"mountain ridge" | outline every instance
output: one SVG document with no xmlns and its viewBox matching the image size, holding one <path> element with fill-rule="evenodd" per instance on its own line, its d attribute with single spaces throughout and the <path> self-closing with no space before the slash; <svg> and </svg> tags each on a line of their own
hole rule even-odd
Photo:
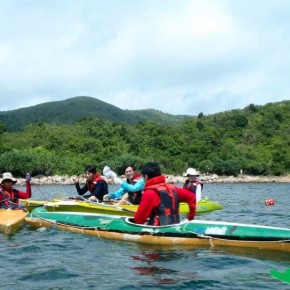
<svg viewBox="0 0 290 290">
<path fill-rule="evenodd" d="M 65 100 L 59 101 L 48 102 L 28 107 L 7 111 L 0 111 L 0 121 L 5 127 L 7 131 L 20 131 L 24 129 L 27 124 L 40 122 L 43 123 L 66 124 L 72 124 L 82 119 L 96 117 L 106 121 L 121 123 L 135 124 L 137 123 L 151 120 L 161 124 L 173 125 L 181 122 L 185 120 L 194 118 L 194 116 L 182 115 L 171 115 L 154 109 L 132 110 L 124 110 L 105 102 L 95 98 L 87 96 L 77 96 Z"/>
</svg>

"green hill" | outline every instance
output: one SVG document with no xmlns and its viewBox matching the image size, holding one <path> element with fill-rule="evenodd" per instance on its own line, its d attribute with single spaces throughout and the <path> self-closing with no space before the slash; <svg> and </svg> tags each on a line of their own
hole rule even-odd
<svg viewBox="0 0 290 290">
<path fill-rule="evenodd" d="M 27 125 L 33 123 L 67 124 L 72 124 L 82 119 L 86 118 L 97 117 L 103 120 L 112 122 L 134 124 L 141 122 L 150 120 L 165 125 L 173 125 L 179 123 L 184 120 L 194 118 L 191 116 L 178 116 L 164 113 L 160 111 L 152 109 L 140 110 L 124 110 L 92 97 L 81 96 L 79 97 L 74 97 L 63 101 L 49 102 L 33 106 L 10 111 L 0 112 L 0 121 L 5 127 L 7 131 L 21 131 Z"/>
<path fill-rule="evenodd" d="M 278 103 L 269 103 L 263 106 L 251 104 L 243 109 L 228 111 L 206 116 L 201 113 L 196 117 L 191 117 L 170 127 L 165 120 L 169 115 L 153 110 L 131 111 L 124 111 L 99 101 L 95 103 L 93 99 L 87 98 L 75 98 L 62 102 L 56 102 L 37 106 L 46 117 L 40 122 L 28 124 L 24 130 L 16 132 L 5 131 L 0 122 L 0 172 L 11 172 L 16 175 L 20 176 L 30 172 L 34 174 L 57 175 L 70 175 L 79 174 L 87 164 L 94 164 L 100 169 L 107 165 L 116 170 L 118 174 L 123 174 L 126 164 L 133 164 L 138 168 L 147 161 L 158 161 L 165 173 L 172 174 L 179 174 L 189 167 L 193 167 L 204 173 L 223 175 L 237 175 L 241 173 L 252 175 L 282 175 L 290 173 L 290 101 L 285 101 Z M 90 108 L 95 105 L 94 111 L 104 114 L 104 118 L 86 118 L 68 125 L 69 111 L 75 119 L 89 116 Z M 22 120 L 28 123 L 33 117 L 37 120 L 42 117 L 39 111 L 33 107 L 25 113 L 27 118 Z M 127 120 L 140 121 L 142 118 L 149 120 L 135 124 L 130 124 Z M 109 117 L 119 121 L 112 122 L 103 120 Z M 57 120 L 62 124 L 54 124 L 59 116 L 68 118 Z M 154 122 L 154 119 L 162 120 L 166 125 Z M 28 112 L 34 113 L 38 116 L 31 116 Z M 53 123 L 48 124 L 49 117 Z M 59 114 L 53 115 L 57 109 Z M 85 110 L 86 114 L 81 115 Z"/>
</svg>

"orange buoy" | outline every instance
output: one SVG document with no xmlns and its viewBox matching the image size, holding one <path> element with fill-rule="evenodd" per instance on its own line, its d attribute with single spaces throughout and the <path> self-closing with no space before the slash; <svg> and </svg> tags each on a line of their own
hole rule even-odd
<svg viewBox="0 0 290 290">
<path fill-rule="evenodd" d="M 265 205 L 268 206 L 276 204 L 275 203 L 274 199 L 270 198 L 269 198 L 265 200 Z"/>
</svg>

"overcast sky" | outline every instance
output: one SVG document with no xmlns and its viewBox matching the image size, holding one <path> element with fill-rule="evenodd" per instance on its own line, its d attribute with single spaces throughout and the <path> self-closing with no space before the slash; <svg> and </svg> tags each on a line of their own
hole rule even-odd
<svg viewBox="0 0 290 290">
<path fill-rule="evenodd" d="M 47 102 L 62 100 L 77 96 L 91 96 L 123 109 L 131 110 L 153 108 L 166 113 L 196 115 L 201 112 L 208 114 L 243 108 L 250 104 L 263 105 L 270 102 L 277 102 L 290 99 L 290 0 L 284 0 L 33 0 L 0 0 L 0 111 L 12 110 Z"/>
</svg>

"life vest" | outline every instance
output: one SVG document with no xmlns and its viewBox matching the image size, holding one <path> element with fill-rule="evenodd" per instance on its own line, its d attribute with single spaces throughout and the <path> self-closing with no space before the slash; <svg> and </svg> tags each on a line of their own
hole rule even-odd
<svg viewBox="0 0 290 290">
<path fill-rule="evenodd" d="M 98 181 L 103 180 L 105 180 L 98 174 L 96 174 L 93 179 L 92 181 L 87 181 L 87 186 L 90 193 L 94 193 L 93 192 Z"/>
<path fill-rule="evenodd" d="M 178 194 L 174 188 L 174 187 L 165 183 L 160 183 L 153 185 L 151 185 L 144 190 L 151 189 L 157 191 L 160 197 L 160 204 L 157 209 L 152 212 L 149 221 L 149 225 L 161 226 L 179 223 L 180 219 L 179 218 L 179 201 Z"/>
<path fill-rule="evenodd" d="M 138 205 L 140 202 L 142 195 L 142 190 L 135 192 L 128 192 L 128 200 L 131 204 Z M 126 182 L 133 185 L 136 184 L 137 180 L 141 178 L 141 176 L 137 173 L 135 173 L 131 181 L 127 178 Z"/>
<path fill-rule="evenodd" d="M 19 197 L 18 192 L 16 189 L 11 189 L 11 192 L 7 191 L 0 187 L 0 207 L 2 208 L 6 208 L 10 206 L 8 205 L 17 205 L 19 200 L 18 201 Z"/>
<path fill-rule="evenodd" d="M 194 193 L 196 193 L 196 191 L 197 185 L 201 185 L 201 191 L 203 188 L 203 183 L 200 181 L 196 180 L 192 181 L 186 180 L 185 184 L 184 184 L 183 188 L 188 190 Z"/>
</svg>

